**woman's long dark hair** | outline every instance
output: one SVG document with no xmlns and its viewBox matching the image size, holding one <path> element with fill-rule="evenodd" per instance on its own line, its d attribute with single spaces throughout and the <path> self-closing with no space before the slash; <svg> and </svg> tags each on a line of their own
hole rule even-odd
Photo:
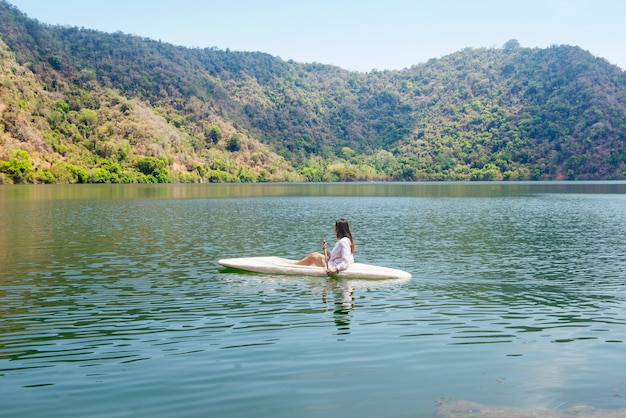
<svg viewBox="0 0 626 418">
<path fill-rule="evenodd" d="M 344 219 L 338 219 L 335 224 L 335 228 L 337 239 L 340 239 L 344 237 L 349 237 L 351 244 L 351 253 L 355 253 L 355 247 L 354 242 L 349 226 L 348 221 Z"/>
</svg>

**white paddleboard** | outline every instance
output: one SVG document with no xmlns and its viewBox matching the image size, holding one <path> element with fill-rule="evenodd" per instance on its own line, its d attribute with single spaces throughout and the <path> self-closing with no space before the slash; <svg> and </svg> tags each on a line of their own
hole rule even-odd
<svg viewBox="0 0 626 418">
<path fill-rule="evenodd" d="M 325 268 L 314 266 L 304 266 L 296 264 L 296 260 L 293 260 L 272 256 L 266 257 L 246 257 L 240 258 L 222 259 L 218 261 L 220 265 L 231 268 L 254 272 L 275 274 L 290 275 L 326 276 Z M 350 267 L 333 276 L 341 278 L 366 279 L 407 279 L 411 278 L 411 274 L 405 271 L 379 266 L 371 265 L 360 263 L 353 263 Z"/>
</svg>

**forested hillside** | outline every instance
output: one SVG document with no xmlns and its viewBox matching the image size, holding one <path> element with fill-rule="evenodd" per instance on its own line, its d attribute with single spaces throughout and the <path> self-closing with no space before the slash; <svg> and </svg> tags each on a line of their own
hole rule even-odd
<svg viewBox="0 0 626 418">
<path fill-rule="evenodd" d="M 501 48 L 465 50 L 400 71 L 349 72 L 333 66 L 285 61 L 267 54 L 180 47 L 121 33 L 109 34 L 82 28 L 51 26 L 32 20 L 4 0 L 0 0 L 0 182 L 204 182 L 415 180 L 618 179 L 626 179 L 626 72 L 577 47 L 556 46 L 545 49 L 523 48 L 513 39 Z"/>
</svg>

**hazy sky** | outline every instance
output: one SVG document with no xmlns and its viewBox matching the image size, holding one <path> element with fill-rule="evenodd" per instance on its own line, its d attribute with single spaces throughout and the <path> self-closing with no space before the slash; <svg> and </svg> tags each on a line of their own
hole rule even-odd
<svg viewBox="0 0 626 418">
<path fill-rule="evenodd" d="M 523 47 L 545 47 L 555 44 L 576 45 L 626 70 L 626 1 L 620 0 L 317 0 L 176 0 L 7 0 L 23 12 L 43 23 L 76 26 L 110 32 L 118 31 L 188 47 L 213 47 L 242 51 L 260 51 L 289 60 L 337 65 L 345 69 L 363 71 L 404 68 L 459 51 L 466 47 L 500 47 L 509 39 L 517 39 Z"/>
</svg>

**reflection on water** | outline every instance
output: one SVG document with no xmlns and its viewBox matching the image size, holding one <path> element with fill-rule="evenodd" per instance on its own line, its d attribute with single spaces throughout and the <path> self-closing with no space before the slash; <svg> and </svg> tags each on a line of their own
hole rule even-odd
<svg viewBox="0 0 626 418">
<path fill-rule="evenodd" d="M 338 335 L 350 334 L 350 329 L 351 311 L 354 307 L 354 303 L 353 288 L 350 281 L 346 280 L 340 280 L 328 279 L 327 283 L 323 291 L 323 303 L 327 304 L 329 293 L 332 297 L 334 306 L 332 311 L 335 315 L 335 322 L 338 331 Z"/>
<path fill-rule="evenodd" d="M 261 185 L 0 186 L 0 400 L 5 416 L 294 416 L 344 416 L 346 409 L 359 416 L 433 416 L 444 409 L 435 399 L 464 399 L 486 411 L 567 411 L 579 404 L 620 414 L 626 407 L 624 378 L 626 330 L 626 183 L 564 183 Z M 332 225 L 339 216 L 351 220 L 358 261 L 408 270 L 412 280 L 375 282 L 223 272 L 216 261 L 227 256 L 277 255 L 295 259 L 315 250 L 322 239 L 332 240 Z"/>
<path fill-rule="evenodd" d="M 492 197 L 536 195 L 541 193 L 554 194 L 626 194 L 626 182 L 602 182 L 586 181 L 582 182 L 494 182 L 479 183 L 455 182 L 450 183 L 432 182 L 410 183 L 311 183 L 217 184 L 127 185 L 121 184 L 101 186 L 87 185 L 39 185 L 3 187 L 1 192 L 2 200 L 21 200 L 32 201 L 132 199 L 196 199 L 300 196 L 355 196 L 400 197 Z"/>
<path fill-rule="evenodd" d="M 437 399 L 437 402 L 440 406 L 437 412 L 437 417 L 446 418 L 464 418 L 468 417 L 481 418 L 499 418 L 503 417 L 512 418 L 568 418 L 572 417 L 585 418 L 623 418 L 626 414 L 626 409 L 614 410 L 599 409 L 586 405 L 579 405 L 569 408 L 557 410 L 551 410 L 543 408 L 533 410 L 484 405 L 468 401 L 452 399 Z"/>
</svg>

